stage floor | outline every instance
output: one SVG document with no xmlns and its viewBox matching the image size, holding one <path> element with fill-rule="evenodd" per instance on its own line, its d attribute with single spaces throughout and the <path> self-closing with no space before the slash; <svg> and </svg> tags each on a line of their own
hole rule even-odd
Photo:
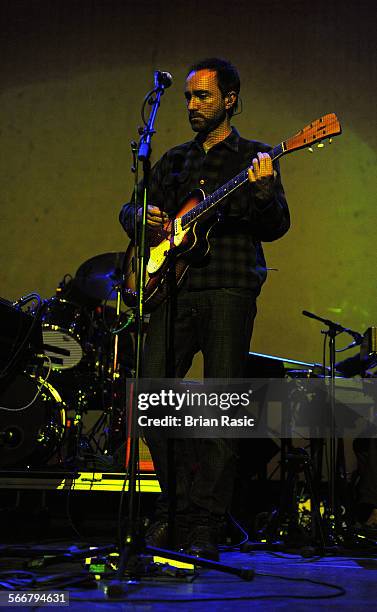
<svg viewBox="0 0 377 612">
<path fill-rule="evenodd" d="M 81 561 L 67 561 L 52 564 L 44 568 L 27 570 L 40 578 L 39 589 L 69 592 L 69 610 L 117 610 L 158 611 L 173 610 L 196 611 L 201 610 L 222 611 L 259 609 L 304 611 L 308 609 L 371 609 L 375 608 L 377 572 L 377 556 L 342 556 L 305 559 L 299 555 L 258 551 L 250 553 L 224 552 L 221 556 L 221 562 L 235 567 L 252 569 L 255 573 L 253 580 L 247 582 L 237 576 L 198 567 L 195 579 L 160 578 L 156 580 L 142 579 L 128 584 L 124 581 L 124 594 L 117 599 L 109 599 L 104 590 L 111 580 L 93 581 L 91 588 L 83 585 L 67 586 L 69 581 L 89 574 Z M 74 542 L 37 542 L 39 550 L 50 551 L 54 548 L 69 548 Z M 1 561 L 2 570 L 20 569 L 20 559 L 16 560 L 2 556 Z M 109 544 L 109 541 L 96 541 L 97 546 Z M 35 609 L 38 605 L 29 606 L 25 604 L 23 609 Z M 76 547 L 81 548 L 85 543 L 75 542 Z M 54 582 L 43 582 L 50 579 L 54 575 Z M 2 590 L 1 597 L 6 597 L 6 591 Z M 53 610 L 51 605 L 42 607 Z"/>
</svg>

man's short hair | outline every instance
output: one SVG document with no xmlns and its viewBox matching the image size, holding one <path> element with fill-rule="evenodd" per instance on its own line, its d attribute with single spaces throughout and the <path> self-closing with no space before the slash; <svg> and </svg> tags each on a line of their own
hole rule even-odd
<svg viewBox="0 0 377 612">
<path fill-rule="evenodd" d="M 240 90 L 240 78 L 237 69 L 227 60 L 219 58 L 207 58 L 192 65 L 189 69 L 187 76 L 192 72 L 206 69 L 215 71 L 217 74 L 217 79 L 219 88 L 224 98 L 229 92 L 234 91 L 236 94 L 236 102 L 228 111 L 229 116 L 231 117 L 238 106 L 238 97 Z"/>
</svg>

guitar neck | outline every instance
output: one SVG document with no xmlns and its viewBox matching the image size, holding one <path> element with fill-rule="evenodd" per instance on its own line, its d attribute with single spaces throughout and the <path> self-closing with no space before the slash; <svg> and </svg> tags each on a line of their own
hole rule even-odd
<svg viewBox="0 0 377 612">
<path fill-rule="evenodd" d="M 181 220 L 183 229 L 197 221 L 206 214 L 206 217 L 211 210 L 211 209 L 215 209 L 224 199 L 248 181 L 248 168 L 246 168 L 233 178 L 210 195 L 205 198 L 196 206 L 182 216 Z M 269 155 L 273 161 L 284 155 L 285 151 L 284 143 L 275 146 L 272 150 L 268 152 Z"/>
<path fill-rule="evenodd" d="M 331 138 L 340 134 L 342 130 L 337 116 L 333 113 L 329 113 L 312 122 L 290 138 L 283 142 L 277 145 L 268 153 L 273 161 L 287 153 L 311 146 L 315 143 L 321 143 L 323 139 Z M 212 194 L 208 196 L 192 209 L 182 216 L 181 221 L 183 229 L 203 217 L 209 215 L 211 210 L 218 206 L 226 197 L 248 181 L 248 168 L 246 168 Z M 322 143 L 317 146 L 323 146 Z"/>
</svg>

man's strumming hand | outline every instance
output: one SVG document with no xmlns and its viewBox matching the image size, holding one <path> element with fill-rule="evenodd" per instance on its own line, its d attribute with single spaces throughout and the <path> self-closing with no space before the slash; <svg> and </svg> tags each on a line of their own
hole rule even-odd
<svg viewBox="0 0 377 612">
<path fill-rule="evenodd" d="M 168 220 L 168 215 L 162 211 L 156 206 L 149 204 L 147 208 L 147 226 L 154 228 L 160 227 L 165 224 Z M 141 221 L 142 208 L 138 208 L 138 217 Z"/>
</svg>

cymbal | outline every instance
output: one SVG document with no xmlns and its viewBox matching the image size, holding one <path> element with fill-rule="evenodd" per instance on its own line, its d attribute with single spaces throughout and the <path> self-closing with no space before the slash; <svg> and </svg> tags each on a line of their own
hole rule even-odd
<svg viewBox="0 0 377 612">
<path fill-rule="evenodd" d="M 121 282 L 123 264 L 125 252 L 111 252 L 98 255 L 87 260 L 79 267 L 76 273 L 75 280 L 80 289 L 86 294 L 92 298 L 96 298 L 102 300 L 115 300 L 117 296 L 115 287 Z"/>
</svg>

